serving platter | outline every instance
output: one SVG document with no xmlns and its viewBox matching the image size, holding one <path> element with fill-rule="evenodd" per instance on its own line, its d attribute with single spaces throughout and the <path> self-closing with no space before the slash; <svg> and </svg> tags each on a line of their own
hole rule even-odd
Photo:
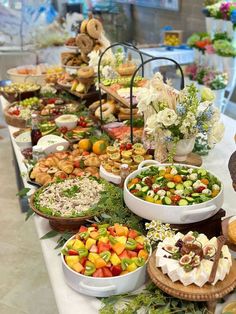
<svg viewBox="0 0 236 314">
<path fill-rule="evenodd" d="M 32 194 L 29 201 L 30 208 L 38 215 L 44 218 L 49 220 L 49 223 L 52 229 L 61 232 L 70 231 L 77 232 L 82 224 L 85 223 L 86 219 L 91 219 L 92 217 L 91 215 L 80 217 L 69 218 L 65 217 L 60 217 L 50 216 L 43 213 L 37 209 L 34 205 L 34 199 L 35 193 L 38 192 L 44 188 L 46 186 L 39 188 L 36 192 Z"/>
<path fill-rule="evenodd" d="M 199 287 L 193 284 L 186 286 L 179 282 L 174 282 L 166 275 L 162 273 L 161 269 L 156 267 L 156 251 L 154 251 L 149 260 L 147 270 L 150 277 L 156 286 L 171 296 L 190 301 L 203 301 L 207 302 L 208 311 L 213 314 L 215 310 L 217 300 L 223 297 L 232 291 L 236 286 L 236 261 L 232 259 L 232 266 L 229 273 L 223 281 L 217 282 L 214 286 L 206 283 L 203 287 Z"/>
</svg>

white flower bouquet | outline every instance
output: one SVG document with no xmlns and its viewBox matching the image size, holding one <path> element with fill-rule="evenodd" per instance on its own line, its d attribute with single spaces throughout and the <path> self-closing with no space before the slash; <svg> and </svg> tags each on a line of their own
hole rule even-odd
<svg viewBox="0 0 236 314">
<path fill-rule="evenodd" d="M 147 86 L 141 90 L 137 97 L 139 113 L 144 114 L 145 119 L 145 132 L 155 137 L 159 144 L 164 145 L 166 149 L 171 146 L 172 148 L 168 155 L 169 160 L 173 160 L 177 143 L 183 139 L 190 139 L 196 137 L 198 133 L 204 133 L 208 139 L 208 145 L 211 147 L 222 139 L 224 127 L 223 124 L 219 122 L 220 118 L 219 110 L 213 106 L 214 97 L 212 91 L 208 88 L 202 88 L 201 95 L 193 83 L 180 91 L 175 90 L 170 84 L 169 82 L 165 83 L 163 82 L 163 78 L 160 73 L 156 73 L 152 80 L 150 80 Z"/>
</svg>

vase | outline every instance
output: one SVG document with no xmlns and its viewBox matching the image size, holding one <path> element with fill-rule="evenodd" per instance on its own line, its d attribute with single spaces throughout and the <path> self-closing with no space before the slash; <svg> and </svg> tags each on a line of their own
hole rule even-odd
<svg viewBox="0 0 236 314">
<path fill-rule="evenodd" d="M 207 53 L 206 51 L 205 55 L 206 59 L 206 63 L 205 65 L 210 68 L 213 69 L 215 65 L 214 62 L 214 54 L 210 53 Z"/>
<path fill-rule="evenodd" d="M 214 69 L 219 72 L 223 72 L 223 58 L 225 58 L 216 54 L 215 55 L 214 53 L 213 58 Z"/>
<path fill-rule="evenodd" d="M 217 108 L 220 108 L 218 109 L 222 112 L 223 107 L 223 103 L 225 91 L 225 89 L 221 89 L 217 90 L 214 90 L 215 97 L 214 104 Z"/>
<path fill-rule="evenodd" d="M 190 152 L 191 153 L 194 147 L 196 137 L 195 136 L 189 139 L 182 139 L 177 142 L 175 152 L 173 159 L 178 162 L 185 162 L 188 156 Z M 171 144 L 167 144 L 167 149 L 170 153 L 173 148 L 173 145 L 175 144 L 169 143 Z"/>
<path fill-rule="evenodd" d="M 211 39 L 214 35 L 214 33 L 213 33 L 215 26 L 214 28 L 215 23 L 215 19 L 211 17 L 206 17 L 205 19 L 206 25 L 206 29 L 207 33 L 209 33 L 211 37 Z"/>
<path fill-rule="evenodd" d="M 233 36 L 234 31 L 233 28 L 233 23 L 230 21 L 225 21 L 226 25 L 226 31 L 228 35 L 228 36 L 232 38 Z"/>
<path fill-rule="evenodd" d="M 233 88 L 235 86 L 236 76 L 236 58 L 234 57 L 222 57 L 223 63 L 223 71 L 227 73 L 228 77 L 228 83 L 227 88 Z"/>
<path fill-rule="evenodd" d="M 199 49 L 195 48 L 193 48 L 194 54 L 194 62 L 198 64 L 200 63 L 201 53 L 201 51 Z"/>
<path fill-rule="evenodd" d="M 215 19 L 215 31 L 216 33 L 220 33 L 224 32 L 225 25 L 225 21 L 221 19 Z"/>
</svg>

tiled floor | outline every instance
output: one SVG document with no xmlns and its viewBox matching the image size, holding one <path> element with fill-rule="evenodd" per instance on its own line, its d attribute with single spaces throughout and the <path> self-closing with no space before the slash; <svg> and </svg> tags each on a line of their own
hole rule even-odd
<svg viewBox="0 0 236 314">
<path fill-rule="evenodd" d="M 25 221 L 25 215 L 21 213 L 17 197 L 16 196 L 17 191 L 14 168 L 13 168 L 11 147 L 7 129 L 0 129 L 0 134 L 4 139 L 0 141 L 0 314 L 56 314 L 58 313 L 42 254 L 39 240 L 36 233 L 33 220 Z"/>
</svg>

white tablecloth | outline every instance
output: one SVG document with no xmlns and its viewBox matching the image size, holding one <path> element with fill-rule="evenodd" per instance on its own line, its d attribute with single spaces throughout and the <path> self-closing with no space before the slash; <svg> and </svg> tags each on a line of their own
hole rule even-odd
<svg viewBox="0 0 236 314">
<path fill-rule="evenodd" d="M 40 241 L 41 246 L 48 272 L 51 282 L 59 312 L 61 314 L 73 314 L 77 312 L 79 313 L 92 314 L 98 313 L 101 303 L 95 298 L 85 296 L 74 291 L 66 285 L 63 277 L 61 261 L 57 251 L 54 250 L 57 238 L 48 239 Z M 236 132 L 236 124 L 234 120 L 222 114 L 222 118 L 226 128 L 225 135 L 221 143 L 217 145 L 215 149 L 207 156 L 203 158 L 203 166 L 212 171 L 219 177 L 224 184 L 225 199 L 222 207 L 226 210 L 227 216 L 235 214 L 236 193 L 233 191 L 231 180 L 227 166 L 230 156 L 235 149 L 234 139 L 234 135 Z M 13 146 L 21 173 L 26 173 L 26 169 L 19 149 L 16 144 L 12 135 L 17 129 L 13 127 L 8 126 Z M 51 230 L 47 220 L 35 215 L 34 220 L 39 237 L 41 237 Z M 25 187 L 33 188 L 27 182 L 26 177 L 22 177 Z M 221 312 L 222 304 L 218 304 L 216 314 L 220 314 Z M 231 300 L 236 298 L 236 293 L 229 295 Z M 2 107 L 6 106 L 6 101 L 2 101 Z"/>
</svg>

